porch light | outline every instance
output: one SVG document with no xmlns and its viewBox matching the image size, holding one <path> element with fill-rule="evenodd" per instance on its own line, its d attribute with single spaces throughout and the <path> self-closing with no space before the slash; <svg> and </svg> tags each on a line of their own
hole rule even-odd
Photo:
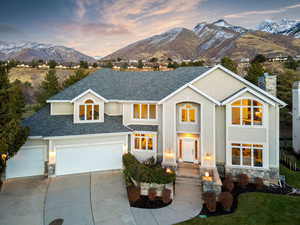
<svg viewBox="0 0 300 225">
<path fill-rule="evenodd" d="M 203 179 L 205 181 L 212 181 L 212 176 L 209 175 L 209 172 L 205 172 L 205 176 L 204 174 Z"/>
<path fill-rule="evenodd" d="M 174 157 L 174 153 L 168 152 L 166 152 L 165 155 L 166 158 L 171 159 Z"/>
<path fill-rule="evenodd" d="M 50 151 L 49 154 L 49 164 L 51 165 L 55 164 L 56 160 L 56 152 L 54 151 Z"/>
<path fill-rule="evenodd" d="M 207 160 L 211 160 L 212 158 L 210 154 L 208 153 L 206 153 L 205 159 Z"/>
<path fill-rule="evenodd" d="M 3 161 L 5 161 L 7 157 L 7 155 L 6 154 L 2 154 L 1 157 Z"/>
<path fill-rule="evenodd" d="M 173 172 L 170 168 L 166 168 L 166 172 L 169 173 L 173 173 Z"/>
</svg>

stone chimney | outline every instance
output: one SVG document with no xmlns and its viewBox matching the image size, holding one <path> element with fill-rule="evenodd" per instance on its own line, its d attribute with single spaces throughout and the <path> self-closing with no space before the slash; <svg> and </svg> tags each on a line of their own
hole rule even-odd
<svg viewBox="0 0 300 225">
<path fill-rule="evenodd" d="M 272 95 L 276 97 L 277 93 L 277 76 L 275 75 L 271 75 L 268 73 L 264 73 L 263 75 L 258 78 L 258 85 L 259 87 L 267 92 Z"/>
<path fill-rule="evenodd" d="M 292 122 L 293 130 L 293 148 L 295 152 L 295 153 L 300 154 L 300 81 L 295 81 L 297 82 L 294 82 L 292 90 L 292 110 L 293 124 Z"/>
</svg>

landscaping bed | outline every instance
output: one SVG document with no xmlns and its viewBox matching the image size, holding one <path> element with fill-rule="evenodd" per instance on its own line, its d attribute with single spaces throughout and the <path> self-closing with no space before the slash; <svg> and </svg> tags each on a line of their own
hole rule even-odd
<svg viewBox="0 0 300 225">
<path fill-rule="evenodd" d="M 142 163 L 137 160 L 132 154 L 128 153 L 123 155 L 124 173 L 126 183 L 129 202 L 131 207 L 144 208 L 149 208 L 151 209 L 164 207 L 168 205 L 172 202 L 173 194 L 173 184 L 175 181 L 175 172 L 162 168 L 160 164 L 156 163 L 154 159 L 152 158 Z"/>
</svg>

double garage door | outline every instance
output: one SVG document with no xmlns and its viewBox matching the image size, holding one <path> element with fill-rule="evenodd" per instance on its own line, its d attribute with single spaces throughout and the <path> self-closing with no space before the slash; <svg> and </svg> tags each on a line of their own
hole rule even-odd
<svg viewBox="0 0 300 225">
<path fill-rule="evenodd" d="M 113 143 L 109 144 L 93 144 L 78 146 L 56 146 L 56 175 L 61 175 L 79 173 L 89 172 L 96 171 L 113 170 L 122 168 L 122 159 L 123 145 L 119 143 Z"/>
<path fill-rule="evenodd" d="M 123 143 L 111 143 L 107 144 L 103 143 L 92 143 L 83 145 L 76 144 L 68 145 L 56 145 L 56 175 L 61 175 L 81 173 L 96 171 L 100 171 L 120 169 L 122 168 L 122 163 Z M 45 172 L 45 164 L 47 152 L 47 146 L 27 146 L 21 148 L 17 154 L 7 162 L 6 177 L 8 179 L 13 178 L 34 176 L 43 175 Z"/>
</svg>

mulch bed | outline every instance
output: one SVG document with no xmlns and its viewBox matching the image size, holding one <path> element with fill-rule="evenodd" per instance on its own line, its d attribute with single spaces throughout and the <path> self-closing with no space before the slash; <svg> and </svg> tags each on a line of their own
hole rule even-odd
<svg viewBox="0 0 300 225">
<path fill-rule="evenodd" d="M 235 187 L 232 191 L 231 193 L 233 197 L 233 203 L 230 211 L 225 211 L 222 206 L 221 203 L 217 202 L 216 212 L 209 212 L 209 211 L 204 203 L 202 210 L 199 215 L 199 217 L 206 217 L 224 215 L 233 213 L 237 208 L 238 206 L 238 198 L 240 194 L 251 192 L 257 192 L 268 193 L 284 195 L 291 193 L 292 189 L 292 188 L 287 185 L 285 186 L 287 187 L 282 187 L 282 188 L 276 185 L 268 186 L 264 186 L 263 189 L 259 190 L 256 189 L 255 184 L 248 184 L 246 188 L 243 188 L 239 187 L 238 183 L 234 182 Z M 223 189 L 222 187 L 222 191 L 224 191 Z"/>
<path fill-rule="evenodd" d="M 129 201 L 131 207 L 140 208 L 150 209 L 154 209 L 161 208 L 167 206 L 172 203 L 172 201 L 166 204 L 161 199 L 157 197 L 154 201 L 149 200 L 148 196 L 141 196 L 140 199 L 134 202 L 131 202 Z"/>
</svg>

